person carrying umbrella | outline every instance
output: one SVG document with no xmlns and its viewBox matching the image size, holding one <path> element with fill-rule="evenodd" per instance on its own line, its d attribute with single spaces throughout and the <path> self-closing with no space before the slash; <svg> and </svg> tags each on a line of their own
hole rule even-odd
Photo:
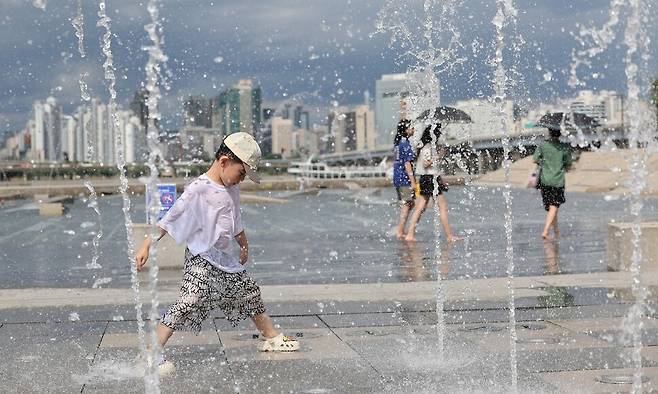
<svg viewBox="0 0 658 394">
<path fill-rule="evenodd" d="M 547 212 L 545 223 L 541 236 L 545 240 L 549 239 L 549 230 L 553 228 L 555 238 L 559 238 L 560 234 L 558 223 L 558 212 L 559 208 L 565 201 L 564 190 L 565 192 L 565 173 L 572 163 L 571 153 L 568 145 L 560 142 L 561 131 L 559 125 L 548 125 L 549 135 L 549 139 L 537 147 L 533 155 L 533 161 L 538 164 L 540 168 L 539 181 L 539 188 L 541 192 L 542 200 L 544 207 Z"/>
<path fill-rule="evenodd" d="M 405 241 L 410 242 L 416 241 L 415 236 L 416 227 L 429 202 L 430 198 L 435 197 L 439 214 L 439 218 L 444 229 L 445 235 L 449 244 L 464 238 L 453 235 L 448 219 L 448 208 L 446 199 L 444 193 L 448 191 L 448 187 L 443 181 L 440 175 L 439 166 L 440 159 L 439 154 L 440 147 L 439 138 L 441 134 L 441 123 L 427 125 L 422 134 L 417 155 L 416 173 L 419 177 L 419 194 L 414 213 L 411 218 Z M 436 139 L 436 143 L 432 145 L 432 140 L 431 131 L 433 127 Z"/>
</svg>

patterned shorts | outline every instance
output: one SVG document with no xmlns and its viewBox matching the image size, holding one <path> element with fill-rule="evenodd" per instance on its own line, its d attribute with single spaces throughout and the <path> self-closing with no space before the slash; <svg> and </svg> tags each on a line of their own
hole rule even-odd
<svg viewBox="0 0 658 394">
<path fill-rule="evenodd" d="M 174 330 L 187 330 L 197 332 L 201 331 L 201 324 L 207 317 L 210 311 L 217 308 L 221 309 L 228 321 L 235 326 L 242 320 L 265 312 L 265 307 L 261 297 L 260 289 L 254 280 L 244 271 L 237 273 L 229 273 L 216 268 L 209 262 L 198 255 L 193 257 L 190 252 L 186 249 L 183 279 L 179 298 L 164 315 L 161 320 L 162 324 Z"/>
</svg>

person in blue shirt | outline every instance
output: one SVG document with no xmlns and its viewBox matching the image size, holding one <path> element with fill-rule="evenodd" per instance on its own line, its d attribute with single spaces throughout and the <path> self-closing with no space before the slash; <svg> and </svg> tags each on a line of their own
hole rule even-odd
<svg viewBox="0 0 658 394">
<path fill-rule="evenodd" d="M 413 163 L 415 159 L 415 155 L 409 139 L 414 133 L 414 129 L 411 125 L 410 121 L 406 119 L 401 119 L 398 124 L 396 134 L 394 140 L 394 162 L 393 183 L 396 190 L 398 199 L 400 203 L 400 215 L 396 235 L 398 239 L 405 239 L 405 227 L 410 211 L 414 205 L 416 185 L 416 180 L 414 176 Z"/>
</svg>

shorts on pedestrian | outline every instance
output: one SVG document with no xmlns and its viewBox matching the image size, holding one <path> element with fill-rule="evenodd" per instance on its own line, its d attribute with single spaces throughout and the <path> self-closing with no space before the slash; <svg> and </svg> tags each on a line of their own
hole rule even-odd
<svg viewBox="0 0 658 394">
<path fill-rule="evenodd" d="M 265 307 L 261 297 L 260 289 L 254 280 L 244 271 L 236 273 L 230 273 L 220 270 L 199 255 L 193 256 L 186 248 L 184 271 L 180 295 L 178 299 L 163 316 L 161 320 L 162 324 L 174 330 L 188 330 L 198 333 L 201 329 L 202 322 L 207 318 L 209 312 L 214 309 L 219 308 L 228 320 L 235 326 L 242 320 L 265 312 Z"/>
<path fill-rule="evenodd" d="M 409 186 L 403 186 L 401 187 L 396 187 L 397 196 L 399 201 L 400 205 L 414 205 L 415 195 L 414 190 Z"/>
<path fill-rule="evenodd" d="M 541 185 L 540 188 L 543 204 L 546 211 L 548 211 L 550 206 L 558 207 L 565 202 L 564 187 L 554 187 Z"/>
<path fill-rule="evenodd" d="M 419 178 L 420 195 L 428 198 L 434 196 L 434 191 L 436 190 L 436 186 L 433 175 L 421 175 Z M 444 192 L 448 191 L 448 187 L 442 180 L 441 176 L 437 176 L 438 190 L 437 195 L 440 195 Z"/>
</svg>

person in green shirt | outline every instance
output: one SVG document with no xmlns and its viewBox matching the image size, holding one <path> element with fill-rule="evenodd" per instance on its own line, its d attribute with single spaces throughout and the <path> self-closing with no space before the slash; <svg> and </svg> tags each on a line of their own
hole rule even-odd
<svg viewBox="0 0 658 394">
<path fill-rule="evenodd" d="M 532 159 L 540 166 L 539 186 L 544 207 L 547 212 L 544 228 L 541 237 L 545 240 L 549 239 L 549 232 L 551 227 L 553 227 L 555 238 L 559 238 L 560 234 L 558 224 L 558 210 L 561 204 L 565 202 L 564 190 L 565 184 L 565 172 L 570 167 L 572 162 L 571 153 L 568 145 L 560 142 L 561 133 L 559 128 L 549 128 L 549 139 L 536 148 Z"/>
</svg>

